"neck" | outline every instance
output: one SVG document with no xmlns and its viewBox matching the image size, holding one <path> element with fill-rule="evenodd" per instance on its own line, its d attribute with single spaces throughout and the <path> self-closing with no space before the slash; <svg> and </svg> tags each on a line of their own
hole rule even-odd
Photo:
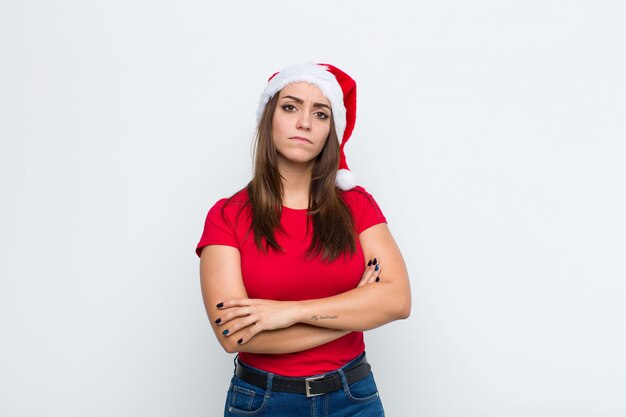
<svg viewBox="0 0 626 417">
<path fill-rule="evenodd" d="M 279 171 L 282 177 L 283 194 L 282 199 L 282 204 L 287 207 L 297 209 L 307 208 L 309 199 L 309 191 L 312 175 L 314 160 L 306 164 L 295 164 L 288 161 L 281 161 L 278 166 Z"/>
</svg>

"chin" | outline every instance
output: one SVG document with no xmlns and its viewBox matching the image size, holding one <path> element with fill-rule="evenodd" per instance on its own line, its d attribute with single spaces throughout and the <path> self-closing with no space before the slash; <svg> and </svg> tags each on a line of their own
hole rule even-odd
<svg viewBox="0 0 626 417">
<path fill-rule="evenodd" d="M 308 164 L 312 163 L 315 159 L 315 156 L 311 155 L 305 155 L 299 154 L 291 155 L 287 154 L 282 156 L 281 160 L 282 159 L 286 162 L 294 164 Z"/>
</svg>

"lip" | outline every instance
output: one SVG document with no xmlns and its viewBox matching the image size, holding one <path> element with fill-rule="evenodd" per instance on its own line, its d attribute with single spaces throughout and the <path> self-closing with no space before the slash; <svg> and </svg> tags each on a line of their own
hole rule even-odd
<svg viewBox="0 0 626 417">
<path fill-rule="evenodd" d="M 301 141 L 305 142 L 310 143 L 312 144 L 312 140 L 311 142 L 308 138 L 299 136 L 292 136 L 294 137 L 289 137 L 289 139 L 294 140 Z"/>
</svg>

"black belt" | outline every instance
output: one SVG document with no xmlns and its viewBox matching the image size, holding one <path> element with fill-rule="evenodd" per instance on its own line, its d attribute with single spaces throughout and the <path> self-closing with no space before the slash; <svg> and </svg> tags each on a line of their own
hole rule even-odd
<svg viewBox="0 0 626 417">
<path fill-rule="evenodd" d="M 305 378 L 295 378 L 281 377 L 274 375 L 272 382 L 272 391 L 276 391 L 303 394 L 309 397 L 321 395 L 338 390 L 343 387 L 341 376 L 336 370 L 332 372 L 320 376 Z M 248 383 L 263 389 L 267 389 L 267 375 L 256 372 L 243 364 L 237 359 L 235 373 L 237 377 Z M 370 375 L 371 367 L 367 361 L 365 355 L 361 360 L 348 369 L 344 371 L 348 384 L 356 382 Z"/>
</svg>

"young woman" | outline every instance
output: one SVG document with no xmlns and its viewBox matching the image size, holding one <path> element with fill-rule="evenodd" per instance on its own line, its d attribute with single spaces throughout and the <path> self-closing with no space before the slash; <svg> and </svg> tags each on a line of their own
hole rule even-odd
<svg viewBox="0 0 626 417">
<path fill-rule="evenodd" d="M 202 236 L 196 250 L 200 258 L 201 285 L 206 310 L 218 340 L 227 352 L 237 352 L 235 371 L 226 400 L 224 416 L 383 416 L 384 412 L 365 352 L 362 332 L 409 316 L 411 303 L 408 276 L 402 256 L 387 226 L 385 217 L 371 195 L 356 183 L 346 164 L 344 147 L 353 130 L 356 116 L 356 84 L 352 78 L 334 66 L 325 64 L 302 64 L 286 68 L 270 77 L 259 104 L 253 179 L 247 186 L 229 198 L 219 200 L 209 211 Z"/>
</svg>

